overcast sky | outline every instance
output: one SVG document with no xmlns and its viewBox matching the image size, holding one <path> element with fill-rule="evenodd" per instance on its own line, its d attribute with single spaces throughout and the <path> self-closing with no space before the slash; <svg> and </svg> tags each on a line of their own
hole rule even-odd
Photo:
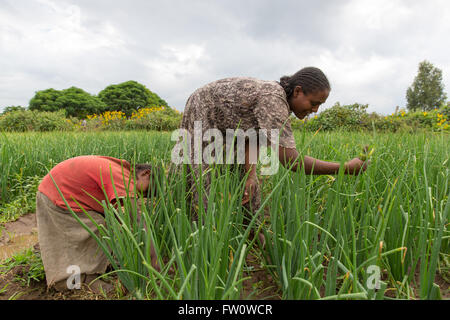
<svg viewBox="0 0 450 320">
<path fill-rule="evenodd" d="M 252 1 L 224 1 L 78 0 L 0 0 L 0 108 L 11 105 L 27 106 L 36 91 L 49 88 L 62 89 L 75 85 L 95 95 L 108 85 L 136 79 L 167 101 L 170 106 L 182 111 L 188 97 L 194 90 L 211 81 L 230 76 L 249 76 L 267 80 L 277 80 L 284 75 L 290 75 L 307 65 L 321 68 L 330 80 L 332 90 L 324 108 L 329 107 L 338 101 L 342 104 L 360 103 L 369 104 L 369 110 L 384 114 L 392 113 L 396 106 L 405 107 L 405 92 L 416 76 L 419 62 L 426 59 L 442 70 L 445 89 L 449 97 L 450 79 L 450 0 L 402 0 Z"/>
</svg>

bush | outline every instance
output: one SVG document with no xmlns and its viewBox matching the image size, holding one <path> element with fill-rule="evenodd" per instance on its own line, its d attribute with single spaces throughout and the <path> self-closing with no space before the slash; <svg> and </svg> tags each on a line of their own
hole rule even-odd
<svg viewBox="0 0 450 320">
<path fill-rule="evenodd" d="M 16 131 L 23 132 L 33 130 L 35 121 L 34 116 L 34 111 L 12 111 L 14 112 L 9 112 L 4 115 L 0 117 L 0 130 L 5 131 Z"/>
<path fill-rule="evenodd" d="M 302 120 L 298 119 L 291 121 L 291 126 L 294 128 L 301 128 L 305 127 L 307 130 L 314 131 L 320 130 L 325 131 L 330 131 L 338 129 L 342 129 L 350 131 L 364 129 L 368 129 L 368 115 L 366 111 L 368 105 L 364 105 L 356 103 L 352 105 L 345 105 L 341 106 L 339 102 L 332 107 L 309 119 Z"/>
<path fill-rule="evenodd" d="M 130 120 L 127 124 L 127 129 L 143 129 L 147 130 L 170 131 L 174 130 L 180 127 L 182 115 L 176 111 L 172 109 L 166 108 L 162 108 L 149 113 L 148 113 L 141 117 L 138 116 L 130 119 Z"/>
<path fill-rule="evenodd" d="M 66 119 L 64 110 L 57 112 L 35 112 L 35 124 L 34 131 L 43 131 L 68 130 L 72 129 L 72 125 Z"/>
<path fill-rule="evenodd" d="M 384 117 L 379 117 L 376 119 L 372 119 L 373 126 L 376 130 L 380 131 L 395 132 L 409 132 L 414 131 L 413 127 L 409 126 L 405 121 L 405 119 L 401 119 L 400 117 L 396 116 L 386 116 Z"/>
<path fill-rule="evenodd" d="M 318 120 L 322 126 L 322 130 L 328 131 L 340 128 L 347 130 L 357 130 L 361 128 L 363 117 L 367 114 L 366 111 L 368 105 L 362 105 L 356 103 L 352 105 L 347 105 L 341 106 L 338 102 L 332 107 L 324 111 L 318 116 Z"/>
<path fill-rule="evenodd" d="M 65 118 L 65 111 L 63 110 L 56 112 L 45 112 L 26 110 L 21 110 L 17 111 L 11 111 L 0 117 L 0 131 L 13 131 L 17 132 L 34 131 L 43 131 L 66 130 L 71 130 L 74 126 Z"/>
<path fill-rule="evenodd" d="M 10 111 L 0 116 L 0 131 L 44 131 L 81 129 L 86 130 L 111 130 L 115 131 L 126 130 L 144 130 L 173 131 L 180 127 L 183 114 L 167 106 L 155 106 L 138 109 L 128 119 L 123 111 L 108 111 L 101 114 L 88 115 L 85 124 L 77 118 L 72 117 L 66 118 L 63 110 L 56 112 L 44 112 L 25 110 Z M 291 118 L 291 128 L 316 132 L 317 130 L 326 131 L 338 130 L 355 131 L 369 131 L 373 130 L 389 132 L 416 132 L 421 130 L 444 131 L 450 131 L 450 106 L 447 104 L 438 109 L 426 112 L 419 111 L 411 112 L 401 110 L 397 113 L 385 116 L 374 113 L 366 113 L 367 105 L 355 104 L 342 106 L 338 103 L 310 119 L 303 119 Z"/>
<path fill-rule="evenodd" d="M 25 107 L 19 106 L 8 106 L 3 109 L 3 113 L 1 114 L 0 115 L 5 115 L 7 113 L 17 111 L 25 111 L 26 109 Z"/>
<path fill-rule="evenodd" d="M 446 119 L 450 120 L 450 102 L 448 102 L 447 105 L 443 105 L 440 109 L 441 112 L 444 116 L 445 114 Z"/>
<path fill-rule="evenodd" d="M 106 112 L 100 115 L 91 115 L 87 117 L 86 130 L 90 130 L 94 129 L 101 130 L 146 130 L 169 131 L 179 128 L 182 118 L 182 114 L 166 106 L 153 106 L 155 107 L 142 108 L 132 113 L 131 117 L 127 119 L 125 113 L 120 111 Z"/>
<path fill-rule="evenodd" d="M 368 114 L 366 111 L 367 105 L 354 104 L 342 106 L 338 103 L 330 109 L 325 110 L 312 118 L 302 120 L 295 118 L 291 118 L 291 125 L 293 129 L 304 129 L 310 131 L 318 131 L 316 130 L 328 131 L 342 129 L 349 131 L 372 130 L 391 132 L 416 132 L 420 130 L 449 131 L 449 118 L 450 106 L 447 105 L 435 110 L 426 112 L 418 111 L 412 112 L 408 112 L 401 110 L 397 113 L 385 116 L 374 113 Z"/>
</svg>

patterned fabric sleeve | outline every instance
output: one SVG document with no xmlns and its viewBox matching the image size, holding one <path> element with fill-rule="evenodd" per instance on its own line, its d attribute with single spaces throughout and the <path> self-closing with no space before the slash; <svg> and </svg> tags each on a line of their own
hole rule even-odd
<svg viewBox="0 0 450 320">
<path fill-rule="evenodd" d="M 267 129 L 267 137 L 271 142 L 271 134 L 270 129 L 279 129 L 279 145 L 286 148 L 296 148 L 295 140 L 292 131 L 289 116 L 289 107 L 285 99 L 277 95 L 269 94 L 259 96 L 257 104 L 254 109 L 254 113 L 260 129 Z"/>
</svg>

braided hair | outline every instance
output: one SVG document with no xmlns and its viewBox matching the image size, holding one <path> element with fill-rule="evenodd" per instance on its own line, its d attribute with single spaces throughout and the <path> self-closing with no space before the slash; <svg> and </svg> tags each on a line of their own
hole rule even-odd
<svg viewBox="0 0 450 320">
<path fill-rule="evenodd" d="M 324 73 L 320 69 L 313 67 L 307 67 L 300 70 L 291 76 L 284 76 L 280 78 L 279 84 L 282 86 L 286 93 L 287 99 L 291 97 L 296 86 L 301 86 L 304 94 L 314 93 L 315 92 L 325 90 L 331 90 L 331 88 L 328 80 Z"/>
</svg>

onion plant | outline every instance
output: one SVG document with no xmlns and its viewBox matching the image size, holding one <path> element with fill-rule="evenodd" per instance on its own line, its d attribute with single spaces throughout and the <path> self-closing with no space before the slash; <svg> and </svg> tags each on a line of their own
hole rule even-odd
<svg viewBox="0 0 450 320">
<path fill-rule="evenodd" d="M 187 198 L 187 168 L 170 171 L 164 170 L 167 164 L 163 162 L 153 163 L 153 168 L 160 168 L 153 182 L 157 191 L 135 197 L 127 191 L 127 195 L 120 206 L 105 201 L 101 202 L 105 216 L 105 225 L 96 224 L 98 235 L 87 227 L 72 209 L 68 207 L 72 214 L 95 239 L 107 257 L 122 283 L 136 298 L 161 299 L 240 299 L 243 280 L 242 276 L 245 259 L 249 249 L 247 241 L 250 231 L 256 220 L 256 215 L 247 226 L 243 227 L 243 212 L 241 207 L 243 182 L 239 179 L 239 174 L 226 167 L 224 172 L 219 168 L 213 168 L 211 172 L 212 179 L 209 197 L 210 206 L 205 211 L 200 208 L 198 221 L 192 221 Z M 158 273 L 151 264 L 150 247 L 153 242 L 161 269 Z M 201 190 L 203 186 L 201 176 L 197 181 L 197 187 Z M 89 217 L 89 212 L 83 211 Z"/>
<path fill-rule="evenodd" d="M 331 133 L 295 132 L 298 150 L 304 155 L 343 162 L 359 155 L 366 144 L 372 148 L 364 155 L 370 157 L 370 164 L 366 172 L 358 176 L 347 176 L 342 171 L 335 175 L 325 176 L 306 175 L 302 172 L 293 173 L 281 167 L 277 174 L 265 178 L 261 207 L 250 224 L 244 224 L 244 210 L 240 204 L 244 185 L 238 174 L 226 167 L 211 167 L 212 177 L 207 209 L 200 207 L 198 221 L 192 221 L 186 170 L 167 170 L 173 144 L 168 133 L 143 132 L 25 133 L 2 133 L 0 143 L 0 209 L 15 197 L 12 187 L 17 185 L 16 177 L 44 176 L 54 165 L 70 157 L 87 154 L 107 155 L 139 163 L 148 162 L 161 169 L 155 181 L 156 194 L 125 197 L 122 206 L 102 202 L 105 213 L 105 225 L 98 225 L 99 232 L 92 234 L 106 254 L 121 281 L 135 297 L 145 299 L 236 299 L 241 297 L 246 254 L 254 244 L 249 238 L 250 229 L 255 227 L 256 219 L 267 212 L 271 215 L 261 229 L 266 239 L 265 249 L 261 249 L 268 272 L 272 273 L 280 288 L 284 299 L 439 299 L 442 289 L 438 285 L 437 276 L 445 276 L 445 263 L 449 258 L 449 237 L 448 224 L 450 189 L 450 140 L 446 133 L 353 133 L 336 131 Z M 161 270 L 157 271 L 150 264 L 150 242 L 155 244 Z M 195 185 L 198 191 L 204 191 L 203 177 L 199 176 Z M 139 207 L 141 219 L 137 219 Z"/>
<path fill-rule="evenodd" d="M 283 180 L 282 187 L 272 195 L 269 205 L 271 216 L 265 235 L 268 246 L 266 260 L 268 266 L 278 280 L 283 292 L 283 299 L 315 299 L 346 298 L 367 299 L 396 297 L 405 298 L 435 299 L 439 297 L 439 288 L 434 282 L 440 254 L 445 256 L 448 249 L 449 173 L 449 148 L 441 149 L 443 145 L 448 145 L 443 136 L 431 140 L 424 136 L 396 135 L 394 144 L 390 136 L 376 137 L 372 142 L 377 150 L 367 171 L 359 176 L 345 176 L 342 171 L 334 176 L 308 176 L 301 172 L 286 174 L 282 171 L 274 177 L 272 183 Z M 370 286 L 369 266 L 377 266 L 381 273 L 377 289 Z M 354 149 L 344 148 L 340 153 L 333 155 L 343 162 L 352 157 L 351 152 L 357 152 L 357 142 Z M 322 150 L 333 150 L 331 141 L 328 146 L 317 146 L 318 141 L 307 142 L 301 137 L 306 150 L 310 144 Z M 420 283 L 414 283 L 418 271 Z M 324 152 L 321 158 L 328 158 Z"/>
</svg>

